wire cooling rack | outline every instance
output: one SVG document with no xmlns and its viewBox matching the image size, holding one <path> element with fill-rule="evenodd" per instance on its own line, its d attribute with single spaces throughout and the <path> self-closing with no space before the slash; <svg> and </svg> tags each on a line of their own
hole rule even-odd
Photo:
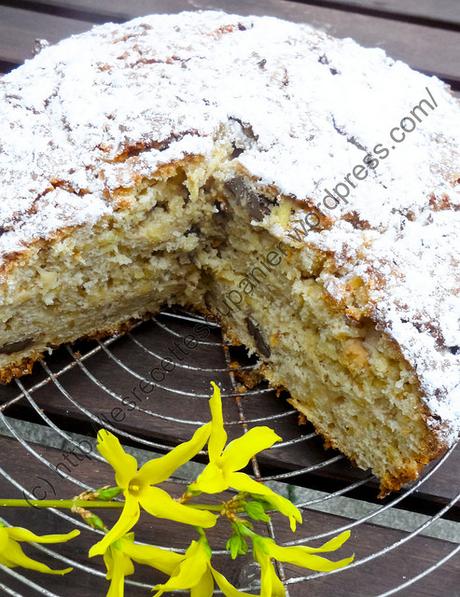
<svg viewBox="0 0 460 597">
<path fill-rule="evenodd" d="M 241 348 L 227 344 L 218 325 L 182 311 L 166 311 L 149 321 L 138 324 L 128 333 L 102 341 L 84 342 L 62 348 L 40 363 L 33 374 L 0 389 L 0 423 L 4 433 L 0 472 L 3 497 L 24 496 L 31 499 L 72 496 L 112 481 L 109 472 L 95 449 L 95 433 L 102 426 L 111 430 L 141 460 L 169 450 L 176 443 L 191 436 L 194 429 L 208 418 L 207 404 L 210 379 L 221 384 L 226 422 L 230 437 L 257 424 L 269 424 L 285 439 L 251 464 L 254 478 L 277 484 L 276 488 L 295 500 L 306 522 L 295 536 L 286 529 L 285 521 L 275 515 L 264 531 L 282 545 L 315 544 L 349 528 L 353 535 L 344 555 L 354 551 L 357 557 L 349 568 L 330 573 L 306 574 L 288 566 L 280 566 L 278 571 L 289 596 L 312 595 L 460 595 L 458 570 L 460 546 L 457 503 L 460 496 L 460 479 L 455 475 L 446 488 L 445 478 L 455 467 L 455 446 L 414 484 L 381 502 L 376 499 L 376 480 L 368 473 L 355 470 L 339 453 L 323 449 L 319 437 L 284 400 L 253 375 L 256 362 Z M 55 532 L 71 525 L 82 529 L 82 540 L 54 549 L 36 545 L 37 555 L 56 567 L 73 566 L 76 570 L 66 580 L 0 567 L 0 588 L 6 595 L 105 595 L 104 572 L 99 562 L 83 557 L 87 548 L 99 534 L 69 512 L 53 510 L 5 513 L 8 523 L 16 524 L 30 518 L 40 532 Z M 257 592 L 258 567 L 245 560 L 223 564 L 225 550 L 220 537 L 216 537 L 216 554 L 222 569 L 239 588 Z M 162 524 L 153 531 L 148 525 L 139 539 L 181 550 L 184 532 Z M 126 580 L 128 595 L 147 595 L 154 581 L 143 574 Z M 184 485 L 200 464 L 182 470 L 170 489 L 182 492 Z M 446 579 L 457 576 L 457 584 L 449 585 Z"/>
</svg>

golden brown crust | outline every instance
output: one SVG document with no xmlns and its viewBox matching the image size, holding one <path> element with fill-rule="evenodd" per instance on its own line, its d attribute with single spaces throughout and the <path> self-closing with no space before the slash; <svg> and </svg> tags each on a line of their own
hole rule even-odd
<svg viewBox="0 0 460 597">
<path fill-rule="evenodd" d="M 447 449 L 447 445 L 443 443 L 437 430 L 428 424 L 431 414 L 427 406 L 422 399 L 422 390 L 418 381 L 417 382 L 419 396 L 418 405 L 418 418 L 424 422 L 426 432 L 418 455 L 409 461 L 402 467 L 397 468 L 392 474 L 388 473 L 380 479 L 380 490 L 379 497 L 383 498 L 391 492 L 398 491 L 405 485 L 416 480 L 423 469 L 428 463 L 442 455 Z M 201 309 L 202 314 L 221 325 L 225 337 L 235 345 L 241 345 L 241 341 L 226 324 L 220 316 L 218 312 L 214 313 L 209 309 Z M 327 430 L 314 423 L 315 430 L 324 438 L 325 447 L 337 449 L 346 454 L 346 446 L 338 445 L 330 436 Z M 326 294 L 325 299 L 329 307 L 349 319 L 349 307 Z M 395 352 L 395 357 L 407 366 L 409 370 L 414 370 L 404 356 L 398 344 L 388 334 L 383 333 L 389 345 Z M 291 398 L 290 403 L 311 422 L 309 414 L 303 406 L 301 401 Z M 353 318 L 357 325 L 362 324 L 364 320 L 376 325 L 367 314 Z M 258 371 L 263 375 L 267 371 L 267 367 L 263 362 Z M 285 390 L 285 387 L 269 384 L 276 390 Z M 287 254 L 292 253 L 296 250 L 286 246 Z M 348 456 L 351 461 L 357 464 L 352 457 Z"/>
<path fill-rule="evenodd" d="M 446 445 L 439 441 L 439 437 L 433 430 L 426 426 L 426 433 L 424 445 L 415 459 L 411 459 L 410 463 L 398 468 L 392 473 L 388 473 L 379 479 L 380 485 L 380 489 L 379 498 L 383 498 L 391 492 L 399 491 L 406 484 L 416 480 L 423 469 L 427 464 L 444 453 L 447 449 Z M 345 446 L 340 445 L 329 435 L 327 431 L 320 426 L 312 422 L 315 429 L 324 439 L 324 445 L 326 449 L 329 448 L 336 449 L 346 454 L 347 451 Z M 308 411 L 304 407 L 301 401 L 291 397 L 289 401 L 297 410 L 306 415 L 307 419 L 311 422 Z M 352 457 L 347 455 L 348 459 L 355 464 L 358 464 Z M 421 410 L 424 405 L 421 404 Z"/>
<path fill-rule="evenodd" d="M 0 384 L 9 384 L 13 379 L 21 377 L 32 373 L 35 364 L 44 357 L 44 351 L 34 351 L 33 353 L 10 364 L 6 367 L 0 369 Z M 115 335 L 129 332 L 139 321 L 149 319 L 154 313 L 147 312 L 139 318 L 132 318 L 117 325 L 111 326 L 102 330 L 95 330 L 81 337 L 80 340 L 101 340 Z M 64 342 L 54 344 L 50 343 L 50 348 L 56 349 L 66 342 Z"/>
<path fill-rule="evenodd" d="M 43 357 L 43 352 L 34 352 L 33 354 L 21 359 L 16 362 L 12 363 L 6 367 L 0 369 L 0 384 L 9 384 L 13 379 L 18 378 L 24 375 L 31 374 L 35 363 Z"/>
<path fill-rule="evenodd" d="M 423 446 L 418 455 L 404 466 L 397 468 L 394 472 L 387 474 L 380 479 L 380 490 L 379 497 L 383 498 L 391 492 L 400 490 L 406 484 L 416 480 L 426 464 L 443 454 L 448 447 L 440 441 L 439 436 L 427 423 L 430 414 L 425 404 L 420 399 L 419 404 L 419 416 L 426 424 L 426 433 Z M 32 373 L 34 364 L 43 357 L 43 352 L 34 352 L 34 353 L 0 370 L 0 383 L 9 383 L 14 378 Z M 82 339 L 103 339 L 107 337 L 128 332 L 139 320 L 147 319 L 154 314 L 147 311 L 140 319 L 130 319 L 119 324 L 102 330 L 98 329 L 85 335 Z M 225 337 L 236 346 L 242 343 L 222 320 L 218 313 L 214 313 L 209 309 L 203 308 L 200 313 L 204 316 L 221 324 Z M 334 448 L 346 453 L 346 446 L 339 445 L 328 433 L 317 424 L 312 422 L 316 430 L 324 439 L 325 448 Z M 309 420 L 309 414 L 300 401 L 292 397 L 289 402 L 302 414 L 306 415 Z M 260 370 L 261 374 L 267 368 L 262 364 Z M 281 388 L 271 384 L 276 391 Z M 194 311 L 199 311 L 194 305 Z M 348 457 L 353 463 L 353 457 Z M 340 310 L 340 306 L 335 306 Z"/>
<path fill-rule="evenodd" d="M 175 160 L 161 165 L 147 178 L 143 175 L 137 175 L 133 173 L 131 186 L 124 188 L 120 187 L 115 191 L 110 191 L 106 188 L 105 198 L 113 203 L 116 211 L 131 209 L 131 201 L 128 201 L 127 196 L 132 195 L 133 191 L 141 185 L 154 181 L 171 178 L 176 172 L 178 168 L 188 166 L 202 162 L 204 158 L 200 156 L 189 155 L 179 160 Z M 24 244 L 24 250 L 6 254 L 2 259 L 0 266 L 0 276 L 6 278 L 14 267 L 18 266 L 21 261 L 27 258 L 28 254 L 33 250 L 46 249 L 62 240 L 71 236 L 74 231 L 84 225 L 73 225 L 71 226 L 64 226 L 54 232 L 49 234 L 46 238 L 35 238 Z M 101 216 L 97 223 L 109 222 L 113 219 L 113 214 Z"/>
</svg>

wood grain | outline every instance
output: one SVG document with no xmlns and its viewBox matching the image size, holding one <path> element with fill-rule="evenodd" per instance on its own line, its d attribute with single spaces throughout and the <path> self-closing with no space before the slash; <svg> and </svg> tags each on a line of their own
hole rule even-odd
<svg viewBox="0 0 460 597">
<path fill-rule="evenodd" d="M 426 569 L 451 552 L 455 545 L 445 541 L 419 536 L 409 542 L 354 569 L 290 587 L 291 597 L 304 597 L 307 585 L 309 595 L 318 597 L 328 595 L 336 597 L 365 597 L 390 589 Z M 24 450 L 18 443 L 6 438 L 0 438 L 0 451 L 10 456 L 3 466 L 18 484 L 30 491 L 39 484 L 45 488 L 45 479 L 59 496 L 71 497 L 80 492 L 79 488 L 55 474 Z M 389 547 L 407 536 L 405 532 L 378 527 L 372 524 L 363 524 L 352 529 L 352 537 L 343 549 L 333 556 L 337 559 L 355 553 L 356 560 L 360 560 Z M 84 597 L 104 594 L 105 581 L 80 570 L 65 578 L 45 577 L 26 572 L 26 576 L 60 595 L 76 595 Z M 137 530 L 137 540 L 183 548 L 193 536 L 193 530 L 177 524 L 165 524 L 143 516 Z M 406 594 L 415 597 L 458 596 L 458 568 L 460 561 L 457 557 Z M 66 532 L 73 526 L 50 512 L 35 510 L 13 509 L 2 515 L 12 524 L 23 525 L 39 533 Z M 351 522 L 345 518 L 309 510 L 304 513 L 304 525 L 298 528 L 296 539 L 306 538 L 317 534 L 333 532 Z M 84 531 L 78 539 L 66 544 L 51 547 L 63 555 L 102 571 L 100 558 L 87 562 L 86 551 L 98 538 L 94 532 Z M 74 476 L 83 479 L 93 486 L 113 483 L 111 468 L 93 460 L 84 459 L 73 471 Z M 234 583 L 238 583 L 241 568 L 248 560 L 232 561 L 228 558 L 217 557 L 216 564 Z M 277 542 L 285 542 L 293 539 L 285 519 L 277 515 L 273 518 Z M 148 583 L 158 582 L 162 577 L 149 568 L 137 566 L 135 580 Z M 213 548 L 222 549 L 227 531 L 226 524 L 222 523 L 210 534 Z M 62 453 L 53 449 L 33 446 L 45 460 L 56 462 L 62 461 Z M 0 496 L 21 497 L 21 491 L 13 489 L 10 483 L 0 477 Z M 30 553 L 55 567 L 59 566 L 56 561 L 30 548 Z M 113 523 L 118 513 L 97 511 L 109 525 Z M 127 593 L 131 596 L 148 596 L 148 590 L 132 588 Z M 174 496 L 182 492 L 184 486 L 168 484 L 167 488 Z M 300 575 L 301 571 L 287 566 L 288 577 Z M 11 584 L 5 574 L 0 574 L 0 581 Z M 309 541 L 308 544 L 317 545 L 323 541 Z M 68 593 L 69 581 L 72 587 L 72 593 Z"/>
<path fill-rule="evenodd" d="M 80 33 L 90 28 L 91 24 L 87 22 L 14 8 L 4 6 L 0 6 L 0 61 L 13 64 L 19 64 L 33 56 L 34 45 L 37 38 L 46 39 L 54 43 L 74 33 Z"/>
<path fill-rule="evenodd" d="M 436 2 L 432 0 L 405 0 L 402 2 L 399 0 L 297 0 L 305 4 L 309 4 L 335 8 L 345 11 L 354 11 L 376 16 L 427 24 L 431 24 L 431 26 L 455 28 L 460 26 L 460 3 L 456 0 L 444 0 Z"/>
<path fill-rule="evenodd" d="M 187 365 L 197 369 L 178 367 L 157 385 L 146 388 L 147 392 L 142 391 L 142 379 L 151 380 L 150 370 L 160 368 L 161 358 L 167 358 L 176 338 L 158 325 L 149 322 L 140 327 L 135 334 L 136 339 L 159 357 L 149 356 L 128 338 L 121 338 L 110 346 L 110 356 L 101 351 L 82 363 L 86 370 L 76 366 L 58 378 L 62 388 L 51 382 L 32 394 L 36 407 L 52 417 L 61 428 L 81 432 L 93 437 L 100 425 L 140 437 L 149 442 L 172 445 L 189 438 L 196 426 L 171 420 L 171 418 L 200 422 L 208 419 L 207 399 L 210 379 L 220 382 L 226 394 L 231 394 L 232 386 L 227 372 L 204 372 L 201 367 L 223 369 L 227 368 L 220 344 L 199 346 L 187 356 Z M 262 472 L 267 475 L 311 469 L 292 478 L 289 482 L 313 488 L 337 489 L 364 478 L 369 474 L 354 468 L 344 457 L 337 461 L 338 452 L 323 450 L 321 438 L 315 437 L 298 442 L 300 436 L 309 436 L 313 431 L 310 425 L 298 427 L 298 414 L 282 415 L 290 410 L 283 397 L 277 398 L 274 392 L 249 392 L 241 397 L 241 407 L 247 421 L 255 421 L 263 417 L 264 421 L 248 425 L 269 423 L 285 441 L 293 440 L 292 444 L 270 450 L 260 457 Z M 420 502 L 446 503 L 456 495 L 458 487 L 451 479 L 460 478 L 460 449 L 456 449 L 443 467 L 421 486 L 415 496 Z M 224 398 L 225 417 L 231 437 L 241 432 L 237 405 L 234 398 L 229 395 Z M 4 414 L 41 421 L 27 401 L 23 399 L 14 409 L 8 408 Z M 48 361 L 52 370 L 57 371 L 72 362 L 66 350 L 56 352 Z M 160 322 L 167 323 L 174 332 L 184 337 L 193 329 L 183 322 L 160 318 Z M 5 403 L 18 393 L 14 385 L 0 388 L 0 403 Z M 368 487 L 366 498 L 376 501 L 378 487 L 374 481 Z M 24 380 L 28 386 L 39 381 L 44 375 L 38 366 L 36 375 Z M 80 347 L 82 354 L 90 350 L 92 344 Z M 217 333 L 209 338 L 217 343 L 220 337 Z M 113 360 L 115 358 L 124 365 L 125 370 Z M 182 395 L 184 391 L 201 397 Z M 72 401 L 65 397 L 63 391 L 72 396 Z"/>
</svg>

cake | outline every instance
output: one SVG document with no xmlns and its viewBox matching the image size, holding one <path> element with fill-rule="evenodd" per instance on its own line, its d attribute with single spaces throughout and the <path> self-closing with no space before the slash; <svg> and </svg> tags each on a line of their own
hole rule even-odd
<svg viewBox="0 0 460 597">
<path fill-rule="evenodd" d="M 180 305 L 217 318 L 228 336 L 260 356 L 260 371 L 273 387 L 288 389 L 293 405 L 310 420 L 327 442 L 379 478 L 382 495 L 416 479 L 423 467 L 457 441 L 460 425 L 460 264 L 457 245 L 460 226 L 460 108 L 446 84 L 418 73 L 378 49 L 364 49 L 350 39 L 336 39 L 309 26 L 270 18 L 243 17 L 207 11 L 143 17 L 122 25 L 107 24 L 49 47 L 0 80 L 1 281 L 0 373 L 3 384 L 32 370 L 33 363 L 49 350 L 82 337 L 98 337 L 121 330 L 165 305 Z"/>
</svg>

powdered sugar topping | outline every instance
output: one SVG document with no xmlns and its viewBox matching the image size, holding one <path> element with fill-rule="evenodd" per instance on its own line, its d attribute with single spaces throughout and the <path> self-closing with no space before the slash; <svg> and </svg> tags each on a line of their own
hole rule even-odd
<svg viewBox="0 0 460 597">
<path fill-rule="evenodd" d="M 90 225 L 115 208 L 116 189 L 132 185 L 133 174 L 149 176 L 161 164 L 191 154 L 210 155 L 214 144 L 225 138 L 244 146 L 238 161 L 262 181 L 321 210 L 332 221 L 328 229 L 310 232 L 305 240 L 335 255 L 337 270 L 322 273 L 322 282 L 333 297 L 343 299 L 349 279 L 359 275 L 370 288 L 369 307 L 377 324 L 398 342 L 405 357 L 417 371 L 430 411 L 442 419 L 446 442 L 455 440 L 460 426 L 460 297 L 460 271 L 457 234 L 460 229 L 460 110 L 456 101 L 441 81 L 424 76 L 387 57 L 382 50 L 363 49 L 351 40 L 336 40 L 305 25 L 298 25 L 271 18 L 239 17 L 214 11 L 144 17 L 123 25 L 105 25 L 42 50 L 39 55 L 0 81 L 0 180 L 2 185 L 0 259 L 22 250 L 35 238 L 46 238 L 65 226 Z M 436 104 L 400 144 L 388 135 L 430 91 Z M 379 167 L 366 167 L 367 175 L 361 181 L 350 175 L 378 145 L 388 149 L 388 157 L 378 154 Z M 332 209 L 325 208 L 324 197 L 348 176 L 349 194 Z"/>
</svg>

